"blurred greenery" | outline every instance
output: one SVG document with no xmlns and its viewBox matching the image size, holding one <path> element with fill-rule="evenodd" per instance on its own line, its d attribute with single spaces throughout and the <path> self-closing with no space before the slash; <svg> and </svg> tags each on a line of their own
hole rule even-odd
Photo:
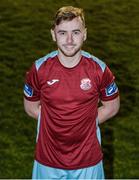
<svg viewBox="0 0 139 180">
<path fill-rule="evenodd" d="M 121 108 L 119 114 L 103 125 L 101 127 L 103 139 L 104 165 L 106 174 L 106 178 L 125 179 L 139 178 L 139 148 L 138 144 L 139 134 L 139 128 L 138 124 L 139 114 L 138 108 L 139 88 L 139 75 L 138 77 L 139 59 L 139 4 L 139 0 L 87 0 L 63 0 L 59 1 L 53 0 L 30 0 L 26 1 L 22 0 L 0 0 L 0 178 L 13 178 L 11 179 L 31 178 L 31 174 L 34 156 L 34 152 L 36 131 L 36 122 L 26 115 L 23 108 L 23 89 L 25 73 L 35 60 L 53 50 L 55 46 L 51 39 L 50 33 L 50 29 L 52 21 L 52 17 L 57 9 L 66 5 L 71 5 L 83 8 L 85 10 L 87 29 L 88 27 L 88 39 L 84 46 L 84 50 L 88 51 L 106 62 L 116 77 L 116 81 L 120 89 L 121 103 Z"/>
</svg>

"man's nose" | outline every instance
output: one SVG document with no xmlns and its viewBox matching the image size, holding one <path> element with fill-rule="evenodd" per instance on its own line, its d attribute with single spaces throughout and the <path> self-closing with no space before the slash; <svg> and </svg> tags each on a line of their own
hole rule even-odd
<svg viewBox="0 0 139 180">
<path fill-rule="evenodd" d="M 67 43 L 69 43 L 69 44 L 73 42 L 73 38 L 72 34 L 68 34 L 67 37 Z"/>
</svg>

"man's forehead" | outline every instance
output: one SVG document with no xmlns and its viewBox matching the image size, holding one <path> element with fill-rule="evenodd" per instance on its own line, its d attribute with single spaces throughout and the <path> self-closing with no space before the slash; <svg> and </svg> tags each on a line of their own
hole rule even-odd
<svg viewBox="0 0 139 180">
<path fill-rule="evenodd" d="M 84 27 L 82 21 L 80 17 L 77 17 L 73 19 L 69 21 L 70 20 L 62 20 L 60 24 L 55 26 L 56 29 L 64 29 L 62 30 L 66 29 L 65 30 L 80 29 Z"/>
</svg>

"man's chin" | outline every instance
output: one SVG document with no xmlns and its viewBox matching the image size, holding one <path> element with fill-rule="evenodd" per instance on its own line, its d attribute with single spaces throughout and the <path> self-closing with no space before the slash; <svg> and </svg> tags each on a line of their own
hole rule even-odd
<svg viewBox="0 0 139 180">
<path fill-rule="evenodd" d="M 80 50 L 81 49 L 77 50 L 72 50 L 74 51 L 71 50 L 67 51 L 69 50 L 63 51 L 62 52 L 63 54 L 68 57 L 72 57 L 76 55 Z"/>
</svg>

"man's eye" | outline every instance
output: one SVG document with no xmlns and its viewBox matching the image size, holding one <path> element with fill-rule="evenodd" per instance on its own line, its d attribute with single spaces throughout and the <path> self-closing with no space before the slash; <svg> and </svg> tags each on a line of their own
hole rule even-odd
<svg viewBox="0 0 139 180">
<path fill-rule="evenodd" d="M 65 35 L 65 32 L 61 32 L 58 34 L 62 35 Z"/>
<path fill-rule="evenodd" d="M 76 35 L 79 35 L 80 33 L 80 31 L 74 31 L 75 36 Z"/>
</svg>

